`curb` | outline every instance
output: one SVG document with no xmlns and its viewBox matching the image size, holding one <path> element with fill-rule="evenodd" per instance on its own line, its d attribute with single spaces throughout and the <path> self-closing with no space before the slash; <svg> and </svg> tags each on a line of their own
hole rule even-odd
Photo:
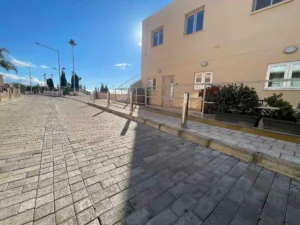
<svg viewBox="0 0 300 225">
<path fill-rule="evenodd" d="M 68 98 L 74 100 L 84 103 L 88 105 L 102 110 L 124 118 L 143 124 L 173 135 L 180 137 L 184 139 L 201 145 L 237 158 L 249 162 L 254 163 L 258 165 L 268 169 L 285 175 L 295 179 L 300 180 L 300 165 L 289 161 L 271 156 L 261 152 L 256 152 L 237 146 L 233 145 L 217 140 L 208 138 L 200 135 L 196 135 L 192 133 L 185 130 L 172 127 L 168 125 L 158 123 L 154 121 L 140 117 L 138 117 L 119 112 L 108 108 L 91 103 L 84 102 L 76 99 Z"/>
</svg>

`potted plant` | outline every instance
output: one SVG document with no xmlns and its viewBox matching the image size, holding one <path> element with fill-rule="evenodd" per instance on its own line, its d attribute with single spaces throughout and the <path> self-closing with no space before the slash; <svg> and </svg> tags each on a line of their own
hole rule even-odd
<svg viewBox="0 0 300 225">
<path fill-rule="evenodd" d="M 288 102 L 283 100 L 283 95 L 282 93 L 280 94 L 274 94 L 264 100 L 267 104 L 268 106 L 277 108 L 279 109 L 271 110 L 266 110 L 268 111 L 263 114 L 263 119 L 264 129 L 268 129 L 283 132 L 289 133 L 296 134 L 300 135 L 300 112 L 294 109 L 292 105 Z"/>
<path fill-rule="evenodd" d="M 213 86 L 206 88 L 206 92 L 205 101 L 208 102 L 215 102 L 216 93 L 220 90 L 220 87 L 218 86 Z M 212 104 L 204 104 L 204 113 L 211 114 L 215 113 L 214 112 L 214 108 Z M 203 98 L 204 93 L 204 89 L 198 92 L 199 97 L 201 97 Z"/>
<path fill-rule="evenodd" d="M 254 127 L 257 127 L 259 122 L 260 117 L 259 116 L 257 107 L 259 106 L 259 99 L 255 89 L 242 84 L 238 86 L 239 85 L 233 84 L 222 86 L 218 92 L 216 92 L 214 109 L 215 107 L 215 116 L 216 120 L 233 123 Z"/>
</svg>

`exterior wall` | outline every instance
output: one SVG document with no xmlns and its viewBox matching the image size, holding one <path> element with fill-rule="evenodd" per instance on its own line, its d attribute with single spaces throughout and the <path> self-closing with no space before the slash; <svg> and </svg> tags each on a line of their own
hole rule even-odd
<svg viewBox="0 0 300 225">
<path fill-rule="evenodd" d="M 0 74 L 0 90 L 1 92 L 4 87 L 4 84 L 3 75 Z"/>
<path fill-rule="evenodd" d="M 173 106 L 180 107 L 182 102 L 180 98 L 186 90 L 190 93 L 190 97 L 199 99 L 192 100 L 195 108 L 199 108 L 201 100 L 198 96 L 198 91 L 193 91 L 195 73 L 202 72 L 213 72 L 213 83 L 224 82 L 265 80 L 268 64 L 295 61 L 300 61 L 300 50 L 292 54 L 284 54 L 283 49 L 288 46 L 296 46 L 300 49 L 300 15 L 299 11 L 300 5 L 300 0 L 288 0 L 277 5 L 254 12 L 252 12 L 253 0 L 245 0 L 241 1 L 233 0 L 174 0 L 174 2 L 143 21 L 142 73 L 143 86 L 147 86 L 147 78 L 156 78 L 158 87 L 152 91 L 154 96 L 151 103 L 157 105 L 161 105 L 161 88 L 163 76 L 175 75 L 175 82 Z M 203 30 L 188 36 L 184 35 L 186 14 L 202 6 L 205 7 Z M 248 84 L 256 89 L 261 99 L 276 93 L 283 93 L 285 99 L 295 105 L 300 102 L 300 90 L 282 90 L 278 91 L 264 90 L 264 83 Z M 164 26 L 164 44 L 152 48 L 152 31 L 161 26 Z M 202 68 L 201 64 L 204 61 L 208 62 L 208 66 Z M 182 87 L 181 85 L 190 84 L 189 86 Z"/>
</svg>

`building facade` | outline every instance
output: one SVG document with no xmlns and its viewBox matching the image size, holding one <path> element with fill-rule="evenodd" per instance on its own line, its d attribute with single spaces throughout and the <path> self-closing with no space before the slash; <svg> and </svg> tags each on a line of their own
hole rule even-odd
<svg viewBox="0 0 300 225">
<path fill-rule="evenodd" d="M 3 75 L 0 74 L 0 91 L 1 93 L 4 87 L 4 82 Z"/>
<path fill-rule="evenodd" d="M 151 97 L 150 104 L 174 107 L 180 107 L 182 103 L 182 94 L 189 91 L 191 99 L 190 103 L 193 108 L 199 108 L 201 104 L 199 93 L 203 87 L 200 83 L 209 82 L 215 84 L 227 82 L 241 82 L 255 88 L 261 100 L 275 93 L 283 93 L 284 99 L 296 106 L 300 101 L 300 81 L 272 82 L 265 82 L 263 80 L 300 78 L 300 50 L 296 50 L 300 47 L 300 0 L 183 0 L 174 0 L 173 2 L 143 21 L 142 60 L 142 82 L 144 86 L 150 87 Z"/>
</svg>

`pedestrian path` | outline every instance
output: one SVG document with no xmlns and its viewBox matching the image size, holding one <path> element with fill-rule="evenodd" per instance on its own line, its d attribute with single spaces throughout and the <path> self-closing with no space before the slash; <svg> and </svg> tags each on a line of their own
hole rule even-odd
<svg viewBox="0 0 300 225">
<path fill-rule="evenodd" d="M 223 225 L 227 224 L 236 225 L 250 224 L 257 225 L 277 224 L 282 225 L 298 225 L 300 218 L 300 181 L 251 163 L 239 159 L 151 127 L 105 111 L 74 100 L 56 97 L 34 95 L 25 97 L 22 101 L 0 107 L 0 225 L 64 225 L 68 224 L 89 225 L 151 225 L 155 224 L 184 225 Z"/>
<path fill-rule="evenodd" d="M 210 139 L 220 141 L 229 145 L 238 147 L 254 153 L 262 153 L 265 155 L 290 163 L 300 168 L 300 144 L 289 142 L 267 137 L 229 129 L 192 121 L 188 121 L 186 131 L 187 131 L 198 136 L 206 137 Z M 181 123 L 180 119 L 175 117 L 164 114 L 156 113 L 143 107 L 136 106 L 136 107 L 132 115 L 141 118 L 153 121 L 160 124 L 164 124 L 177 129 L 181 129 Z M 111 102 L 110 109 L 119 112 L 129 115 L 129 104 L 117 102 L 115 103 Z M 96 99 L 95 104 L 103 107 L 107 107 L 107 101 L 102 99 Z M 94 101 L 89 98 L 76 96 L 77 97 L 70 97 L 82 101 L 91 103 Z"/>
</svg>

